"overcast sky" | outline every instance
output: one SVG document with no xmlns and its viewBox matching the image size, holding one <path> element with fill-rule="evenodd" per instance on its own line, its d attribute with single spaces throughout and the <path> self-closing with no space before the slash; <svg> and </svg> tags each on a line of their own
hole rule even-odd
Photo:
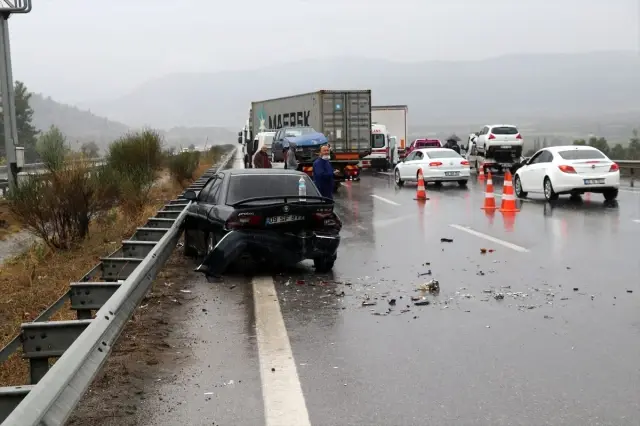
<svg viewBox="0 0 640 426">
<path fill-rule="evenodd" d="M 14 78 L 25 81 L 28 88 L 67 102 L 118 97 L 144 81 L 175 72 L 203 72 L 248 68 L 316 56 L 335 56 L 352 55 L 401 61 L 478 59 L 510 53 L 547 52 L 571 52 L 601 50 L 640 50 L 640 0 L 269 0 L 33 0 L 33 11 L 27 15 L 13 15 L 10 22 Z"/>
</svg>

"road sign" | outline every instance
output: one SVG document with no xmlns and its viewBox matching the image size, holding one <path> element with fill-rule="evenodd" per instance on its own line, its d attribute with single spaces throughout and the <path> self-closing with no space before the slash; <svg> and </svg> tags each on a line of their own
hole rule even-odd
<svg viewBox="0 0 640 426">
<path fill-rule="evenodd" d="M 0 0 L 0 13 L 29 13 L 32 7 L 31 0 Z"/>
</svg>

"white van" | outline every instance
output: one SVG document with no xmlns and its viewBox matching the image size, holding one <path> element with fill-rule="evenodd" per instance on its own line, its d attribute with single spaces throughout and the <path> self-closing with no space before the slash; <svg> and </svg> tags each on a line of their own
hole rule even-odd
<svg viewBox="0 0 640 426">
<path fill-rule="evenodd" d="M 254 139 L 254 143 L 255 151 L 253 156 L 254 158 L 256 153 L 262 149 L 262 146 L 267 146 L 267 152 L 271 160 L 272 156 L 272 145 L 274 137 L 276 132 L 274 131 L 265 131 L 257 134 Z M 252 165 L 253 163 L 253 157 L 252 159 Z"/>
</svg>

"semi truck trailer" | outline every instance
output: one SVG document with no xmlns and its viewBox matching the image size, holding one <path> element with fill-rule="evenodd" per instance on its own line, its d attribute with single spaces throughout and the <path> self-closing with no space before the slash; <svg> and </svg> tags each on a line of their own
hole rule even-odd
<svg viewBox="0 0 640 426">
<path fill-rule="evenodd" d="M 327 137 L 331 150 L 331 160 L 337 182 L 359 178 L 360 170 L 358 164 L 361 159 L 371 153 L 371 90 L 321 90 L 314 92 L 255 102 L 251 106 L 250 128 L 253 134 L 267 130 L 276 131 L 272 146 L 274 151 L 282 148 L 282 140 L 296 129 L 305 130 L 311 128 Z M 299 169 L 312 175 L 312 164 L 318 153 L 316 149 L 296 148 L 295 154 L 300 164 Z"/>
</svg>

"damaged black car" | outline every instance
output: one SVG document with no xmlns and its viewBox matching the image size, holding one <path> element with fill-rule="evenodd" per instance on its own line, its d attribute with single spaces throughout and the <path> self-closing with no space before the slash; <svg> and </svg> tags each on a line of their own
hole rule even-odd
<svg viewBox="0 0 640 426">
<path fill-rule="evenodd" d="M 316 271 L 322 273 L 330 271 L 335 262 L 340 241 L 341 220 L 335 212 L 333 200 L 321 196 L 313 182 L 305 173 L 292 170 L 278 169 L 235 169 L 222 171 L 208 181 L 201 191 L 187 191 L 183 196 L 191 201 L 185 221 L 184 254 L 191 257 L 204 257 L 204 262 L 195 270 L 213 276 L 221 276 L 232 263 L 242 257 L 249 257 L 257 262 L 279 267 L 286 267 L 308 259 L 313 260 Z M 300 192 L 300 186 L 304 188 L 302 196 Z"/>
</svg>

